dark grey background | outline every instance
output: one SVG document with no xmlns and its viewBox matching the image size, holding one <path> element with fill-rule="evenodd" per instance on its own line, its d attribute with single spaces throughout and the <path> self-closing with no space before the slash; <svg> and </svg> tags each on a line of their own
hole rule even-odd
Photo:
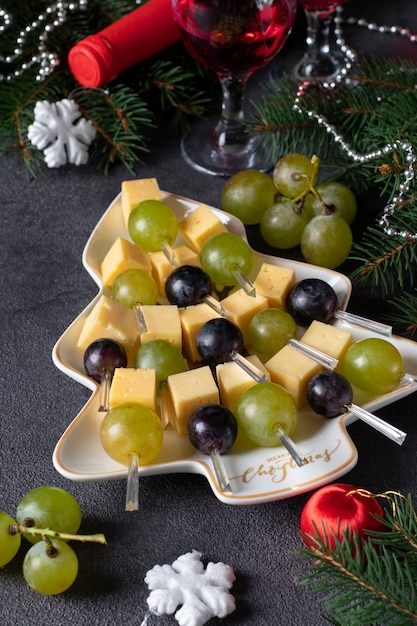
<svg viewBox="0 0 417 626">
<path fill-rule="evenodd" d="M 0 573 L 0 623 L 4 626 L 139 626 L 145 614 L 148 591 L 143 581 L 146 571 L 158 563 L 171 563 L 179 555 L 197 548 L 208 561 L 223 561 L 234 566 L 237 578 L 233 588 L 238 610 L 223 621 L 226 625 L 265 626 L 291 625 L 316 626 L 324 624 L 322 597 L 316 596 L 298 584 L 297 571 L 301 567 L 292 554 L 300 545 L 299 516 L 309 494 L 257 506 L 228 506 L 217 501 L 204 477 L 178 474 L 143 478 L 141 485 L 141 510 L 137 513 L 124 513 L 125 482 L 72 483 L 57 473 L 52 464 L 52 452 L 61 434 L 89 397 L 89 392 L 54 368 L 50 354 L 57 339 L 96 293 L 95 285 L 82 267 L 81 256 L 87 238 L 109 204 L 119 192 L 122 180 L 133 177 L 121 166 L 116 166 L 107 177 L 92 167 L 65 167 L 55 170 L 46 169 L 34 179 L 29 179 L 21 162 L 3 157 L 0 161 L 0 252 L 1 256 L 0 325 L 2 356 L 0 363 L 0 508 L 12 514 L 24 493 L 42 484 L 60 485 L 78 497 L 84 516 L 82 532 L 105 532 L 109 546 L 76 545 L 81 570 L 73 587 L 62 596 L 51 598 L 34 593 L 24 584 L 21 569 L 24 552 Z M 359 463 L 343 480 L 376 491 L 391 489 L 416 495 L 416 446 L 417 436 L 415 396 L 411 396 L 378 413 L 410 433 L 401 449 L 357 421 L 348 430 L 359 452 Z M 157 176 L 160 188 L 218 206 L 224 181 L 194 172 L 180 157 L 178 137 L 165 130 L 155 137 L 146 166 L 136 165 L 136 177 Z M 379 0 L 349 0 L 345 12 L 383 24 L 401 24 L 417 32 L 417 8 L 414 0 L 386 3 Z M 344 31 L 349 41 L 361 51 L 417 58 L 417 47 L 397 36 L 371 34 L 357 28 Z M 274 63 L 288 68 L 300 55 L 304 24 L 301 16 L 284 50 Z M 378 298 L 369 300 L 360 292 L 353 294 L 349 311 L 365 310 L 376 319 L 384 313 Z M 173 617 L 152 618 L 148 623 L 162 626 L 176 623 Z"/>
</svg>

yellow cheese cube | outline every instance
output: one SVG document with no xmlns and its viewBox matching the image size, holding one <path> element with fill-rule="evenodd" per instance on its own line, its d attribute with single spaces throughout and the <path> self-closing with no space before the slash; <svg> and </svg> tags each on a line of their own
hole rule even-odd
<svg viewBox="0 0 417 626">
<path fill-rule="evenodd" d="M 218 364 L 216 370 L 217 378 L 220 391 L 221 404 L 233 412 L 232 413 L 236 414 L 236 407 L 242 393 L 257 382 L 234 361 Z M 269 373 L 256 355 L 251 355 L 245 358 L 250 362 L 270 379 Z"/>
<path fill-rule="evenodd" d="M 117 275 L 126 270 L 133 268 L 141 269 L 149 273 L 151 272 L 151 262 L 148 252 L 139 246 L 123 238 L 118 237 L 113 244 L 105 256 L 101 264 L 101 276 L 104 285 L 110 287 Z"/>
<path fill-rule="evenodd" d="M 175 345 L 180 350 L 182 350 L 182 334 L 178 307 L 175 305 L 144 305 L 140 307 L 143 320 L 147 330 L 141 334 L 140 339 L 141 345 L 146 343 L 155 339 L 163 339 Z"/>
<path fill-rule="evenodd" d="M 150 408 L 154 411 L 157 411 L 157 398 L 156 375 L 154 369 L 130 368 L 116 368 L 112 380 L 110 389 L 109 400 L 110 409 L 125 402 L 138 402 Z"/>
<path fill-rule="evenodd" d="M 121 187 L 121 198 L 122 210 L 125 222 L 127 226 L 130 213 L 134 206 L 143 201 L 148 200 L 157 200 L 162 201 L 162 195 L 156 178 L 149 178 L 145 179 L 142 179 L 123 181 Z"/>
<path fill-rule="evenodd" d="M 302 342 L 332 357 L 341 361 L 347 349 L 353 342 L 353 336 L 349 331 L 315 320 L 310 325 L 304 334 L 301 339 Z"/>
<path fill-rule="evenodd" d="M 122 344 L 127 350 L 133 346 L 137 339 L 137 327 L 135 317 L 133 311 L 102 294 L 85 320 L 77 343 L 77 347 L 84 350 L 94 341 L 101 338 L 110 338 Z"/>
<path fill-rule="evenodd" d="M 251 320 L 255 314 L 264 309 L 268 308 L 268 299 L 257 292 L 255 297 L 247 295 L 243 289 L 239 289 L 222 300 L 221 303 L 231 321 L 238 325 L 243 335 L 245 345 L 249 343 L 248 334 L 248 327 Z"/>
<path fill-rule="evenodd" d="M 192 362 L 197 362 L 202 360 L 197 350 L 196 343 L 196 336 L 203 325 L 210 320 L 221 316 L 207 304 L 203 303 L 200 304 L 179 309 L 180 320 L 182 331 L 183 351 Z"/>
<path fill-rule="evenodd" d="M 168 386 L 172 407 L 175 429 L 179 435 L 183 435 L 187 433 L 187 428 L 188 422 L 193 413 L 201 406 L 220 403 L 219 392 L 209 366 L 202 366 L 202 367 L 175 374 L 168 377 Z"/>
<path fill-rule="evenodd" d="M 269 263 L 264 262 L 261 267 L 254 281 L 254 285 L 257 293 L 267 298 L 269 303 L 269 307 L 284 309 L 286 308 L 286 299 L 289 292 L 295 282 L 295 273 L 294 269 L 277 266 Z"/>
<path fill-rule="evenodd" d="M 270 374 L 271 381 L 278 384 L 287 389 L 294 399 L 298 410 L 307 402 L 306 392 L 307 384 L 311 377 L 320 371 L 323 368 L 315 361 L 289 345 L 286 345 L 265 363 L 265 367 Z"/>
<path fill-rule="evenodd" d="M 211 236 L 218 233 L 227 232 L 227 228 L 216 215 L 212 212 L 208 206 L 201 204 L 194 210 L 184 217 L 179 223 L 179 231 L 187 244 L 198 253 L 205 241 Z"/>
<path fill-rule="evenodd" d="M 162 251 L 149 254 L 151 266 L 152 275 L 158 287 L 160 293 L 165 296 L 165 281 L 175 268 L 173 266 L 167 259 L 165 255 Z M 179 265 L 195 265 L 200 266 L 199 255 L 195 252 L 185 245 L 180 245 L 172 249 Z"/>
</svg>

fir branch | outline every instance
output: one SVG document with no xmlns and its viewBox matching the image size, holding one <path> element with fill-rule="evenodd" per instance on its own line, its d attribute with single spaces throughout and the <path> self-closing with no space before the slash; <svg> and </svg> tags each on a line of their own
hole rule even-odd
<svg viewBox="0 0 417 626">
<path fill-rule="evenodd" d="M 415 283 L 415 266 L 417 259 L 417 242 L 405 240 L 399 237 L 385 236 L 381 235 L 381 230 L 370 226 L 365 233 L 361 242 L 354 243 L 350 259 L 359 262 L 360 266 L 352 271 L 352 278 L 357 280 L 359 284 L 365 284 L 372 277 L 372 284 L 381 287 L 384 294 L 393 293 L 398 288 L 405 290 Z"/>
<path fill-rule="evenodd" d="M 394 313 L 392 315 L 392 324 L 398 328 L 398 332 L 408 336 L 411 338 L 417 337 L 417 292 L 411 292 L 393 299 L 390 302 L 394 309 Z"/>
<path fill-rule="evenodd" d="M 212 107 L 214 85 L 218 86 L 218 81 L 215 81 L 213 76 L 184 52 L 182 48 L 178 47 L 178 52 L 174 60 L 166 58 L 164 54 L 159 55 L 156 59 L 141 65 L 132 72 L 136 75 L 135 81 L 138 92 L 143 94 L 151 102 L 155 103 L 155 110 L 165 114 L 171 112 L 173 118 L 182 130 L 187 128 L 191 119 L 202 116 Z"/>
<path fill-rule="evenodd" d="M 382 520 L 386 527 L 386 532 L 369 532 L 371 540 L 361 543 L 358 536 L 349 537 L 346 532 L 341 541 L 334 537 L 333 548 L 327 548 L 328 543 L 325 539 L 315 538 L 315 546 L 301 552 L 299 557 L 310 560 L 306 570 L 300 576 L 300 582 L 311 587 L 313 591 L 326 594 L 325 603 L 332 623 L 349 625 L 382 624 L 392 624 L 406 626 L 417 623 L 417 530 L 416 515 L 412 505 L 411 497 L 406 498 L 393 492 L 380 495 L 388 500 L 391 508 Z"/>
<path fill-rule="evenodd" d="M 154 127 L 154 120 L 146 104 L 135 91 L 126 86 L 121 85 L 116 87 L 109 93 L 102 90 L 83 90 L 74 98 L 77 102 L 83 115 L 92 122 L 97 131 L 97 138 L 91 148 L 89 158 L 91 162 L 95 162 L 107 173 L 109 168 L 114 162 L 119 161 L 125 165 L 127 169 L 133 173 L 133 166 L 136 161 L 141 162 L 142 156 L 149 151 L 146 144 L 146 130 Z"/>
</svg>

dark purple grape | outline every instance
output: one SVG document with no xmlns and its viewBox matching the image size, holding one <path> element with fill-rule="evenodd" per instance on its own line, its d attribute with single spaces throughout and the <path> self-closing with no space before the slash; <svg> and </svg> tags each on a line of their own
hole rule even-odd
<svg viewBox="0 0 417 626">
<path fill-rule="evenodd" d="M 104 338 L 92 342 L 86 349 L 84 355 L 84 367 L 88 376 L 100 383 L 102 379 L 103 372 L 108 371 L 112 377 L 115 368 L 123 367 L 127 367 L 127 355 L 123 346 L 112 339 Z"/>
<path fill-rule="evenodd" d="M 331 286 L 323 280 L 315 278 L 304 279 L 295 284 L 288 295 L 286 303 L 288 312 L 300 326 L 308 326 L 311 322 L 315 320 L 327 323 L 332 319 L 338 307 L 337 295 Z"/>
<path fill-rule="evenodd" d="M 220 405 L 208 405 L 199 408 L 192 416 L 188 423 L 188 436 L 191 444 L 201 452 L 208 455 L 216 448 L 220 454 L 225 453 L 233 444 L 236 440 L 238 429 L 237 421 L 233 413 L 228 409 Z"/>
<path fill-rule="evenodd" d="M 308 402 L 315 413 L 331 418 L 343 414 L 346 410 L 346 406 L 351 404 L 353 395 L 351 386 L 345 377 L 335 372 L 323 371 L 313 376 L 309 381 L 307 385 L 307 398 Z"/>
<path fill-rule="evenodd" d="M 179 307 L 185 307 L 202 303 L 212 292 L 212 281 L 206 272 L 199 267 L 191 265 L 185 265 L 176 267 L 166 280 L 165 289 L 166 297 L 170 303 Z"/>
<path fill-rule="evenodd" d="M 244 345 L 243 335 L 238 326 L 226 318 L 219 317 L 208 321 L 201 328 L 196 337 L 196 346 L 198 351 L 204 362 L 212 367 L 220 363 L 232 360 L 233 353 L 241 351 Z"/>
</svg>

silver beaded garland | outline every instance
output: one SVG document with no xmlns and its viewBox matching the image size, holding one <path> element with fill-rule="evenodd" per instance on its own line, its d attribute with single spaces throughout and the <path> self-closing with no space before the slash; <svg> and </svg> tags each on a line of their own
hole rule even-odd
<svg viewBox="0 0 417 626">
<path fill-rule="evenodd" d="M 4 56 L 0 55 L 0 61 L 11 64 L 17 60 L 23 53 L 25 43 L 30 34 L 39 29 L 39 42 L 36 53 L 27 62 L 23 62 L 18 69 L 9 74 L 0 74 L 0 81 L 10 81 L 23 75 L 23 73 L 35 65 L 39 65 L 39 69 L 35 79 L 42 82 L 55 68 L 59 64 L 59 60 L 56 54 L 48 51 L 46 45 L 48 35 L 54 30 L 65 23 L 68 12 L 86 9 L 88 0 L 79 0 L 71 2 L 66 2 L 59 0 L 49 6 L 30 24 L 21 30 L 16 40 L 16 47 L 11 55 Z M 0 26 L 0 33 L 4 31 L 12 22 L 10 14 L 0 8 L 0 18 L 3 22 Z"/>
<path fill-rule="evenodd" d="M 416 165 L 416 156 L 410 143 L 399 141 L 387 144 L 381 148 L 362 155 L 348 144 L 334 126 L 327 121 L 325 117 L 310 109 L 303 108 L 302 104 L 303 96 L 312 85 L 317 85 L 317 81 L 306 80 L 299 85 L 293 105 L 294 110 L 301 114 L 306 114 L 310 119 L 314 119 L 319 126 L 323 127 L 326 131 L 348 156 L 353 161 L 363 163 L 373 161 L 400 148 L 405 152 L 407 165 L 402 175 L 404 180 L 399 186 L 397 195 L 392 200 L 384 209 L 379 224 L 387 235 L 400 237 L 408 241 L 417 241 L 417 234 L 404 230 L 396 230 L 390 224 L 390 218 L 404 201 L 405 197 L 409 194 L 411 183 L 415 174 L 414 169 Z M 324 89 L 331 89 L 345 80 L 348 80 L 348 74 L 356 58 L 355 52 L 347 46 L 342 36 L 342 7 L 339 7 L 335 20 L 336 42 L 344 57 L 345 63 L 337 76 L 330 82 L 323 81 L 320 83 Z M 409 29 L 398 26 L 380 26 L 362 19 L 358 19 L 351 17 L 345 21 L 350 25 L 356 25 L 378 33 L 399 35 L 406 38 L 412 43 L 417 43 L 417 35 L 413 34 Z"/>
</svg>

